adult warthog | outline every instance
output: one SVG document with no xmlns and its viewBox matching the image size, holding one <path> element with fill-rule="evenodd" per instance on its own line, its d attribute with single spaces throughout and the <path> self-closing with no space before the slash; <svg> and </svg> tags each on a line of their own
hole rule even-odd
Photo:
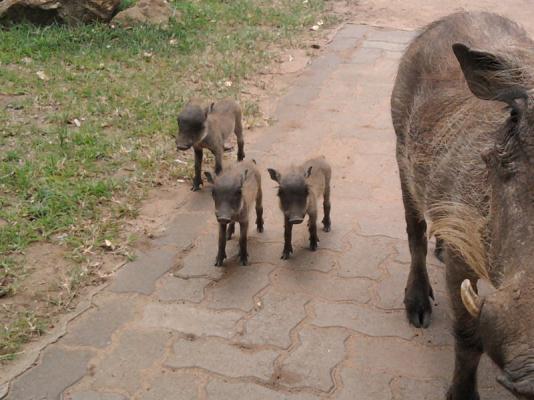
<svg viewBox="0 0 534 400">
<path fill-rule="evenodd" d="M 497 380 L 518 398 L 534 400 L 534 91 L 534 43 L 520 26 L 505 18 L 489 13 L 458 13 L 432 23 L 412 42 L 401 61 L 391 101 L 393 122 L 397 137 L 397 152 L 411 257 L 411 266 L 404 299 L 409 321 L 417 327 L 426 327 L 430 324 L 432 290 L 428 277 L 425 261 L 427 250 L 427 219 L 430 227 L 429 235 L 435 235 L 442 248 L 446 267 L 446 279 L 455 317 L 456 351 L 454 378 L 447 396 L 449 400 L 479 400 L 476 375 L 481 354 L 485 351 L 503 371 Z M 486 296 L 478 295 L 477 284 L 480 278 L 489 281 L 494 289 Z"/>
</svg>

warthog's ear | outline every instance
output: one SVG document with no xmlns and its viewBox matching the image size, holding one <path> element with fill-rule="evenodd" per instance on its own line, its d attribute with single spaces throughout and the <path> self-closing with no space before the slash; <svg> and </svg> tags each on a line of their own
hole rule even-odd
<svg viewBox="0 0 534 400">
<path fill-rule="evenodd" d="M 305 172 L 304 177 L 305 175 L 305 179 L 306 178 L 310 177 L 312 170 L 313 166 L 310 166 Z"/>
<path fill-rule="evenodd" d="M 213 184 L 214 182 L 213 176 L 212 176 L 210 172 L 206 171 L 205 170 L 204 174 L 209 183 Z"/>
<path fill-rule="evenodd" d="M 496 100 L 504 102 L 512 106 L 516 106 L 516 98 L 528 99 L 527 90 L 521 84 L 521 75 L 520 71 L 512 66 L 505 60 L 493 54 L 474 50 L 461 43 L 457 43 L 452 46 L 455 55 L 459 62 L 464 75 L 470 89 L 475 96 L 485 100 Z"/>
<path fill-rule="evenodd" d="M 268 171 L 272 180 L 276 182 L 280 183 L 280 180 L 281 176 L 279 172 L 274 169 L 270 168 L 269 167 Z"/>
<path fill-rule="evenodd" d="M 462 282 L 461 289 L 461 298 L 463 303 L 470 315 L 476 318 L 480 315 L 480 313 L 483 301 L 473 288 L 470 279 L 466 279 Z"/>
</svg>

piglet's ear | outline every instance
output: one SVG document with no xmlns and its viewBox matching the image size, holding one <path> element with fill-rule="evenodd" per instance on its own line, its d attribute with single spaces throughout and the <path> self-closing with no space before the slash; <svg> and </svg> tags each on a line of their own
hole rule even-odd
<svg viewBox="0 0 534 400">
<path fill-rule="evenodd" d="M 206 171 L 205 170 L 204 174 L 209 183 L 213 184 L 214 182 L 214 180 L 210 172 Z"/>
<path fill-rule="evenodd" d="M 207 118 L 207 115 L 213 111 L 214 105 L 215 103 L 213 102 L 209 104 L 205 109 L 205 115 Z"/>
<path fill-rule="evenodd" d="M 276 182 L 280 183 L 280 177 L 281 177 L 278 171 L 274 170 L 276 169 L 269 168 L 268 171 L 272 180 Z"/>
<path fill-rule="evenodd" d="M 248 170 L 247 168 L 241 176 L 241 185 L 242 187 L 247 178 L 248 174 Z"/>
<path fill-rule="evenodd" d="M 307 170 L 304 175 L 305 177 L 306 178 L 310 177 L 312 170 L 313 167 L 311 165 Z"/>
</svg>

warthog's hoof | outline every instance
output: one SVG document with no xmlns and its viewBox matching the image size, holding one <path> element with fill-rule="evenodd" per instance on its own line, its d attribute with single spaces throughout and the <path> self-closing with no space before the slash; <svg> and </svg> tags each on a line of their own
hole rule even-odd
<svg viewBox="0 0 534 400">
<path fill-rule="evenodd" d="M 476 392 L 465 393 L 465 391 L 457 390 L 453 387 L 452 387 L 448 390 L 447 395 L 447 400 L 480 400 L 480 396 L 479 396 L 478 392 L 474 391 Z"/>
<path fill-rule="evenodd" d="M 418 281 L 414 281 L 406 287 L 404 302 L 408 319 L 411 324 L 418 328 L 428 328 L 431 322 L 432 306 L 430 299 L 434 299 L 433 290 L 429 283 L 425 280 L 420 280 Z"/>
<path fill-rule="evenodd" d="M 329 225 L 324 225 L 323 227 L 323 231 L 326 232 L 330 232 L 331 230 L 331 226 Z"/>
</svg>

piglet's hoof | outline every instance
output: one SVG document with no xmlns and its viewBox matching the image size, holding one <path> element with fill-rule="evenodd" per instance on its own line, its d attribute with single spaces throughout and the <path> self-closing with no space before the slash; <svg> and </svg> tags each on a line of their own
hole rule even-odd
<svg viewBox="0 0 534 400">
<path fill-rule="evenodd" d="M 239 256 L 240 262 L 241 265 L 243 266 L 247 266 L 248 264 L 248 254 L 247 254 L 243 256 L 241 255 Z"/>
<path fill-rule="evenodd" d="M 286 248 L 284 248 L 281 258 L 281 259 L 285 260 L 289 259 L 291 254 L 293 253 L 293 249 L 291 245 L 290 247 Z"/>
</svg>

